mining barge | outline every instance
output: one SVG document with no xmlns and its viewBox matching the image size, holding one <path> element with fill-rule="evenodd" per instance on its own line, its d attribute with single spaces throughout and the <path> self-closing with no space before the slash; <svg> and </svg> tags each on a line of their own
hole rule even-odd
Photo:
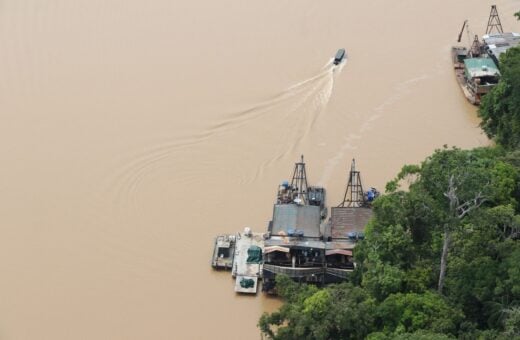
<svg viewBox="0 0 520 340">
<path fill-rule="evenodd" d="M 212 264 L 215 269 L 226 269 L 231 271 L 235 281 L 235 289 L 236 293 L 257 294 L 259 281 L 263 279 L 262 292 L 275 293 L 275 279 L 277 275 L 284 274 L 296 281 L 321 285 L 345 281 L 354 269 L 353 253 L 356 242 L 364 238 L 364 228 L 371 216 L 371 203 L 380 194 L 373 187 L 364 192 L 361 181 L 360 172 L 356 170 L 355 162 L 353 159 L 343 201 L 338 205 L 331 208 L 331 216 L 327 221 L 326 190 L 322 187 L 308 185 L 305 163 L 303 157 L 295 165 L 291 182 L 285 181 L 278 187 L 276 199 L 273 210 L 273 216 L 264 233 L 256 233 L 247 228 L 243 232 L 232 235 L 219 235 L 215 241 Z"/>
</svg>

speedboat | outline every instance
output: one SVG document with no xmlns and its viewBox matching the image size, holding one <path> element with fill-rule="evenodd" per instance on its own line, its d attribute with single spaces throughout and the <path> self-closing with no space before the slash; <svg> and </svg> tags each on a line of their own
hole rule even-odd
<svg viewBox="0 0 520 340">
<path fill-rule="evenodd" d="M 337 65 L 342 62 L 342 61 L 345 57 L 346 53 L 345 49 L 341 48 L 343 49 L 339 49 L 336 54 L 333 62 L 335 66 L 336 65 Z"/>
</svg>

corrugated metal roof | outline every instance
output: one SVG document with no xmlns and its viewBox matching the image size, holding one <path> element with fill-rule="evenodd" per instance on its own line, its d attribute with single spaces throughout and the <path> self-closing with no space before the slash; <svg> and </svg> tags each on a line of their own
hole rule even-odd
<svg viewBox="0 0 520 340">
<path fill-rule="evenodd" d="M 277 246 L 267 246 L 269 247 L 265 247 L 264 252 L 266 254 L 276 251 L 288 253 L 291 250 L 287 247 Z"/>
<path fill-rule="evenodd" d="M 336 239 L 335 241 L 334 238 L 332 242 L 326 242 L 325 249 L 331 250 L 332 249 L 348 249 L 353 250 L 356 244 L 356 242 L 355 241 L 347 240 L 340 240 Z"/>
<path fill-rule="evenodd" d="M 272 235 L 288 235 L 292 233 L 303 232 L 303 237 L 320 237 L 320 224 L 321 220 L 320 211 L 320 207 L 316 206 L 291 204 L 280 204 L 274 206 L 272 230 Z"/>
<path fill-rule="evenodd" d="M 483 35 L 483 40 L 490 54 L 498 61 L 501 54 L 506 52 L 510 48 L 520 45 L 520 33 L 508 32 L 507 33 L 488 35 Z"/>
<path fill-rule="evenodd" d="M 326 256 L 338 254 L 350 256 L 352 256 L 352 250 L 338 249 L 333 249 L 331 250 L 327 250 L 325 254 Z"/>
<path fill-rule="evenodd" d="M 500 73 L 497 67 L 491 58 L 468 58 L 464 59 L 465 69 L 466 75 L 470 77 L 470 78 L 488 76 L 499 76 Z"/>
<path fill-rule="evenodd" d="M 365 227 L 372 215 L 372 211 L 370 208 L 352 207 L 331 207 L 331 234 L 333 238 L 347 238 L 349 232 L 355 231 L 360 232 L 364 231 Z"/>
<path fill-rule="evenodd" d="M 282 246 L 291 248 L 296 247 L 302 248 L 306 248 L 325 249 L 326 247 L 326 243 L 317 239 L 295 238 L 275 236 L 271 236 L 271 238 L 265 240 L 266 247 L 277 246 Z"/>
<path fill-rule="evenodd" d="M 507 33 L 488 35 L 484 35 L 483 38 L 485 44 L 488 45 L 506 46 L 507 45 L 511 46 L 518 45 L 520 42 L 520 33 L 508 32 Z"/>
<path fill-rule="evenodd" d="M 352 250 L 355 246 L 356 242 L 346 239 L 333 239 L 329 242 L 325 242 L 321 240 L 315 239 L 295 238 L 279 236 L 271 236 L 269 239 L 265 240 L 265 244 L 266 248 L 280 246 L 280 247 L 299 248 L 304 248 L 325 249 L 329 250 L 336 249 L 348 249 Z"/>
</svg>

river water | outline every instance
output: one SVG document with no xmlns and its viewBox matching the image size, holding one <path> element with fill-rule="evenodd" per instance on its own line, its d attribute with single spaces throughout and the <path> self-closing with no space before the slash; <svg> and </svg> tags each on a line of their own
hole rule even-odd
<svg viewBox="0 0 520 340">
<path fill-rule="evenodd" d="M 276 309 L 281 302 L 264 296 L 236 296 L 229 273 L 212 272 L 209 264 L 214 234 L 239 231 L 246 226 L 261 232 L 269 221 L 278 183 L 291 175 L 293 164 L 304 153 L 310 183 L 326 185 L 331 206 L 341 200 L 351 159 L 355 157 L 365 185 L 383 188 L 404 163 L 415 163 L 445 144 L 466 148 L 489 144 L 479 129 L 475 109 L 465 101 L 452 73 L 449 54 L 464 19 L 469 19 L 472 32 L 483 35 L 491 3 L 466 0 L 338 1 L 299 1 L 73 0 L 0 0 L 0 321 L 0 339 L 259 339 L 256 323 L 262 312 Z M 520 30 L 511 14 L 520 9 L 519 0 L 500 0 L 496 2 L 505 29 Z M 339 47 L 347 48 L 348 61 L 334 68 L 330 60 Z"/>
</svg>

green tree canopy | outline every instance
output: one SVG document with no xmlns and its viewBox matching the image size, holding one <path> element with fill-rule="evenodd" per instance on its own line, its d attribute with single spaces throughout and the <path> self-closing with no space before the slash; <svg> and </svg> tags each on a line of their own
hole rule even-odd
<svg viewBox="0 0 520 340">
<path fill-rule="evenodd" d="M 350 284 L 332 285 L 322 290 L 318 290 L 311 286 L 296 284 L 286 276 L 280 275 L 276 278 L 277 288 L 281 296 L 289 299 L 290 303 L 284 304 L 279 311 L 269 314 L 264 314 L 259 321 L 259 327 L 263 333 L 274 339 L 364 339 L 371 331 L 374 323 L 375 305 L 373 300 L 366 291 L 359 287 L 355 287 Z"/>
<path fill-rule="evenodd" d="M 479 114 L 482 119 L 481 125 L 483 129 L 490 138 L 494 138 L 496 142 L 511 150 L 520 146 L 520 48 L 516 47 L 508 50 L 501 55 L 500 64 L 501 79 L 498 85 L 491 90 L 490 93 L 483 97 L 483 101 L 479 110 Z"/>
<path fill-rule="evenodd" d="M 404 333 L 411 333 L 421 330 L 426 330 L 435 333 L 450 334 L 456 334 L 457 326 L 463 318 L 462 312 L 452 307 L 438 294 L 427 291 L 421 294 L 411 293 L 405 294 L 401 293 L 392 295 L 379 305 L 377 312 L 377 318 L 384 331 Z"/>
</svg>

